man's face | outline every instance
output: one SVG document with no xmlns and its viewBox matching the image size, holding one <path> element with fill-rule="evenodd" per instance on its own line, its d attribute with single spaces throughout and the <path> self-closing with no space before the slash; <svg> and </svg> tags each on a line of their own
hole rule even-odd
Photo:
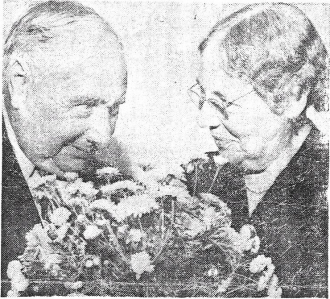
<svg viewBox="0 0 330 299">
<path fill-rule="evenodd" d="M 200 88 L 201 97 L 200 114 L 199 124 L 203 127 L 208 127 L 221 155 L 232 163 L 240 165 L 249 170 L 258 171 L 263 170 L 285 150 L 291 138 L 291 127 L 288 120 L 284 117 L 274 114 L 266 103 L 253 89 L 252 85 L 230 76 L 225 70 L 220 68 L 219 62 L 216 62 L 210 52 L 206 51 L 203 55 L 200 73 L 197 81 L 199 83 L 196 87 Z"/>
<path fill-rule="evenodd" d="M 29 79 L 27 100 L 16 121 L 13 125 L 21 147 L 29 159 L 40 168 L 62 175 L 68 171 L 88 171 L 92 167 L 96 150 L 102 146 L 106 146 L 115 129 L 120 104 L 124 103 L 126 90 L 126 66 L 118 43 L 111 34 L 100 29 L 95 24 L 95 28 L 89 25 L 90 35 L 87 28 L 75 28 L 66 34 L 53 50 L 42 54 L 46 57 L 32 71 Z"/>
</svg>

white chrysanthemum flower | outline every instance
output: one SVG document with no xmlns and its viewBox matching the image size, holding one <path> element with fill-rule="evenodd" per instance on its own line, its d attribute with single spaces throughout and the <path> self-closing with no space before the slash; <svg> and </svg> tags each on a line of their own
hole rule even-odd
<svg viewBox="0 0 330 299">
<path fill-rule="evenodd" d="M 207 274 L 209 277 L 213 277 L 213 278 L 217 277 L 219 273 L 218 269 L 214 266 L 213 266 L 208 270 Z"/>
<path fill-rule="evenodd" d="M 282 288 L 278 286 L 278 282 L 279 280 L 277 276 L 277 275 L 274 274 L 271 279 L 269 284 L 267 293 L 269 298 L 280 298 L 282 294 Z"/>
<path fill-rule="evenodd" d="M 79 189 L 80 193 L 86 195 L 87 197 L 91 197 L 95 196 L 98 192 L 98 190 L 93 187 L 93 183 L 91 182 L 87 182 L 83 183 L 80 183 L 80 185 Z"/>
<path fill-rule="evenodd" d="M 45 175 L 47 176 L 42 176 L 35 178 L 35 176 L 31 182 L 32 188 L 36 188 L 44 184 L 51 183 L 56 181 L 56 175 Z"/>
<path fill-rule="evenodd" d="M 119 222 L 123 221 L 126 217 L 132 216 L 137 217 L 147 213 L 150 213 L 153 209 L 157 209 L 159 207 L 157 203 L 153 197 L 147 194 L 142 194 L 140 195 L 136 195 L 125 198 L 120 201 L 117 205 L 108 200 L 104 199 L 97 200 L 92 203 L 89 207 L 91 209 L 101 209 L 105 210 L 110 213 L 112 217 L 113 217 Z"/>
<path fill-rule="evenodd" d="M 271 258 L 267 257 L 264 256 L 266 255 L 258 255 L 257 257 L 252 260 L 250 264 L 249 269 L 251 273 L 258 273 L 262 271 L 268 266 L 272 264 Z"/>
<path fill-rule="evenodd" d="M 260 238 L 257 236 L 256 236 L 252 239 L 253 241 L 251 249 L 251 253 L 255 254 L 258 253 L 258 252 L 260 248 Z"/>
<path fill-rule="evenodd" d="M 101 169 L 97 169 L 96 174 L 100 176 L 104 175 L 108 175 L 115 176 L 120 174 L 120 170 L 119 172 L 118 168 L 112 167 L 105 167 Z"/>
<path fill-rule="evenodd" d="M 226 235 L 226 236 L 230 241 L 231 242 L 236 246 L 236 249 L 239 249 L 241 244 L 241 241 L 239 233 L 235 231 L 235 229 L 231 227 L 227 226 L 223 228 L 222 229 Z"/>
<path fill-rule="evenodd" d="M 240 238 L 240 249 L 242 252 L 245 251 L 250 251 L 252 249 L 253 243 L 253 239 L 244 239 Z"/>
<path fill-rule="evenodd" d="M 116 209 L 116 205 L 108 199 L 99 199 L 94 201 L 89 205 L 89 209 L 94 210 L 92 209 L 97 209 L 104 210 L 110 213 Z"/>
<path fill-rule="evenodd" d="M 50 220 L 54 225 L 59 226 L 60 226 L 66 223 L 68 220 L 71 214 L 71 213 L 67 208 L 61 207 L 56 209 L 55 209 L 51 215 L 50 216 Z"/>
<path fill-rule="evenodd" d="M 51 254 L 47 254 L 47 258 L 45 258 L 45 263 L 44 268 L 47 270 L 49 270 L 52 266 L 60 264 L 63 260 L 63 258 L 60 254 L 52 253 Z"/>
<path fill-rule="evenodd" d="M 43 191 L 38 190 L 35 189 L 33 190 L 32 191 L 33 198 L 34 197 L 38 199 L 42 199 L 45 195 L 46 196 L 45 192 Z M 35 188 L 37 187 L 33 187 L 31 188 Z"/>
<path fill-rule="evenodd" d="M 152 210 L 160 208 L 158 204 L 154 198 L 147 194 L 142 194 L 140 195 L 132 196 L 127 198 L 123 201 L 119 203 L 118 208 L 118 209 L 123 208 L 129 213 L 133 214 L 133 216 L 138 217 L 142 216 L 144 214 L 150 213 Z"/>
<path fill-rule="evenodd" d="M 129 180 L 125 180 L 123 181 L 119 181 L 112 184 L 109 184 L 101 187 L 101 191 L 105 194 L 111 194 L 116 192 L 121 189 L 126 189 L 130 190 L 134 192 L 141 191 L 144 189 L 143 186 L 141 186 L 134 182 Z"/>
<path fill-rule="evenodd" d="M 59 241 L 63 240 L 66 235 L 69 228 L 70 228 L 70 224 L 68 223 L 66 223 L 64 224 L 56 230 L 57 237 L 57 241 Z"/>
<path fill-rule="evenodd" d="M 186 202 L 188 198 L 189 200 L 191 197 L 186 189 L 180 188 L 174 186 L 168 185 L 157 185 L 156 188 L 150 188 L 150 192 L 149 190 L 150 195 L 156 197 L 171 196 L 177 198 L 178 201 L 181 202 Z"/>
<path fill-rule="evenodd" d="M 263 272 L 259 279 L 257 286 L 257 290 L 259 291 L 263 291 L 268 285 L 274 272 L 275 268 L 276 267 L 272 264 L 268 264 L 270 265 L 267 265 L 267 269 Z"/>
<path fill-rule="evenodd" d="M 7 297 L 19 297 L 19 292 L 15 290 L 9 290 L 7 293 Z"/>
<path fill-rule="evenodd" d="M 29 285 L 29 280 L 24 276 L 25 275 L 21 273 L 19 274 L 14 276 L 11 280 L 11 289 L 15 292 L 22 292 L 26 290 Z"/>
<path fill-rule="evenodd" d="M 97 219 L 93 222 L 97 225 L 100 226 L 104 226 L 110 224 L 110 223 L 108 219 Z"/>
<path fill-rule="evenodd" d="M 218 286 L 217 293 L 219 295 L 224 294 L 222 293 L 226 292 L 232 281 L 232 276 L 231 276 L 226 279 L 221 281 L 220 285 Z"/>
<path fill-rule="evenodd" d="M 94 201 L 89 207 L 91 209 L 98 209 L 105 210 L 108 212 L 119 222 L 130 216 L 134 216 L 135 217 L 144 215 L 142 214 L 150 213 L 153 209 L 157 209 L 159 207 L 157 203 L 153 197 L 147 194 L 142 194 L 140 195 L 134 195 L 123 199 L 117 204 L 115 204 L 110 201 L 106 199 L 102 199 Z"/>
<path fill-rule="evenodd" d="M 81 178 L 78 178 L 77 180 L 72 183 L 68 184 L 66 190 L 68 193 L 72 195 L 77 193 L 78 192 L 88 197 L 92 197 L 96 195 L 98 192 L 98 190 L 93 187 L 93 183 L 91 182 L 83 182 Z"/>
<path fill-rule="evenodd" d="M 71 184 L 67 181 L 59 181 L 59 179 L 56 183 L 56 187 L 62 199 L 65 203 L 69 203 L 68 202 L 72 197 L 72 195 L 68 192 L 67 187 L 67 186 Z"/>
<path fill-rule="evenodd" d="M 19 274 L 21 274 L 21 269 L 22 271 L 23 266 L 20 261 L 16 260 L 12 260 L 14 261 L 9 262 L 7 269 L 7 275 L 9 279 L 11 279 L 15 276 Z"/>
<path fill-rule="evenodd" d="M 83 235 L 85 239 L 94 239 L 99 236 L 102 232 L 101 228 L 100 230 L 96 225 L 89 225 L 84 232 Z"/>
<path fill-rule="evenodd" d="M 255 228 L 251 225 L 247 224 L 249 225 L 243 225 L 241 229 L 239 234 L 240 246 L 241 251 L 250 251 L 255 254 L 259 251 L 260 245 L 260 240 L 258 236 L 256 236 L 256 232 Z"/>
<path fill-rule="evenodd" d="M 222 215 L 226 217 L 228 217 L 231 215 L 231 211 L 227 204 L 223 201 L 217 196 L 213 194 L 209 193 L 200 193 L 199 196 L 205 201 L 210 204 L 212 203 L 216 204 L 219 209 L 221 210 L 217 212 L 217 213 Z"/>
<path fill-rule="evenodd" d="M 206 229 L 208 230 L 217 223 L 218 218 L 218 214 L 213 207 L 207 207 L 207 208 L 201 211 L 204 224 L 206 225 Z"/>
<path fill-rule="evenodd" d="M 223 202 L 223 201 L 219 199 L 219 197 L 211 193 L 199 193 L 200 197 L 205 201 L 209 203 L 218 203 L 222 206 L 227 207 L 227 204 Z"/>
<path fill-rule="evenodd" d="M 255 229 L 252 225 L 246 224 L 247 225 L 243 225 L 240 230 L 240 235 L 243 240 L 248 240 L 252 238 L 255 234 L 256 233 Z"/>
<path fill-rule="evenodd" d="M 79 214 L 77 217 L 76 221 L 80 223 L 85 223 L 83 222 L 87 221 L 87 219 L 85 215 L 83 214 Z"/>
<path fill-rule="evenodd" d="M 145 251 L 141 251 L 143 252 L 136 253 L 131 256 L 131 260 L 130 262 L 132 270 L 137 274 L 137 279 L 139 279 L 142 273 L 145 272 L 152 272 L 154 269 L 154 265 L 151 265 L 151 262 L 149 254 Z"/>
<path fill-rule="evenodd" d="M 129 227 L 129 225 L 125 224 L 120 226 L 119 226 L 117 230 L 117 233 L 120 234 L 125 234 L 126 230 L 127 231 Z"/>
<path fill-rule="evenodd" d="M 88 206 L 88 202 L 85 198 L 79 197 L 71 197 L 67 202 L 70 206 L 75 207 L 73 206 L 86 207 Z"/>
<path fill-rule="evenodd" d="M 54 174 L 52 175 L 50 175 L 42 176 L 41 179 L 45 184 L 47 183 L 51 183 L 56 181 L 56 175 Z"/>
<path fill-rule="evenodd" d="M 52 242 L 47 233 L 47 229 L 49 229 L 49 227 L 44 229 L 41 224 L 36 224 L 31 231 L 28 232 L 25 237 L 27 242 L 27 247 L 35 247 L 40 246 L 44 249 L 48 251 L 51 251 L 51 246 L 48 244 Z"/>
<path fill-rule="evenodd" d="M 87 260 L 85 263 L 85 267 L 88 268 L 90 268 L 94 266 L 94 264 L 92 260 Z"/>
<path fill-rule="evenodd" d="M 173 175 L 178 178 L 182 178 L 183 174 L 183 170 L 179 163 L 173 163 L 175 162 L 169 164 L 167 160 L 166 162 L 162 161 L 155 165 L 149 162 L 141 163 L 132 166 L 133 174 L 134 178 L 139 181 L 144 183 L 146 186 L 151 187 L 155 186 L 159 182 L 165 179 L 169 174 Z"/>
<path fill-rule="evenodd" d="M 68 289 L 77 290 L 81 288 L 82 288 L 83 284 L 83 282 L 82 281 L 72 282 L 66 281 L 68 282 L 64 282 L 64 286 Z"/>
<path fill-rule="evenodd" d="M 68 181 L 76 181 L 74 180 L 78 179 L 78 174 L 74 172 L 66 172 L 64 175 L 65 179 Z"/>
<path fill-rule="evenodd" d="M 261 275 L 258 282 L 257 287 L 257 291 L 259 292 L 265 290 L 267 286 L 268 281 L 267 280 L 265 276 L 263 275 Z"/>
<path fill-rule="evenodd" d="M 268 283 L 274 273 L 275 269 L 275 268 L 274 264 L 271 264 L 267 266 L 267 270 L 263 272 L 265 273 L 264 274 L 267 280 Z"/>
<path fill-rule="evenodd" d="M 127 241 L 128 243 L 131 242 L 138 242 L 146 235 L 139 229 L 131 229 L 129 232 Z"/>
<path fill-rule="evenodd" d="M 141 169 L 137 168 L 134 173 L 133 176 L 135 180 L 141 182 L 148 188 L 157 188 L 158 184 L 158 181 L 148 172 L 146 172 Z"/>
<path fill-rule="evenodd" d="M 94 260 L 92 260 L 94 265 L 96 266 L 100 265 L 101 261 L 100 257 L 97 256 L 92 259 Z"/>
<path fill-rule="evenodd" d="M 190 218 L 186 226 L 186 229 L 185 234 L 189 235 L 190 237 L 194 237 L 201 233 L 205 231 L 206 227 L 199 219 L 195 218 Z"/>
</svg>

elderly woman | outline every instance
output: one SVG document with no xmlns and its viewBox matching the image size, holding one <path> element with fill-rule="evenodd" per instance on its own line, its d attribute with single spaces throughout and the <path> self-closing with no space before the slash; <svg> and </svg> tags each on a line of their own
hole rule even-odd
<svg viewBox="0 0 330 299">
<path fill-rule="evenodd" d="M 254 225 L 261 240 L 260 254 L 264 254 L 272 258 L 285 297 L 327 296 L 327 208 L 325 192 L 328 182 L 328 146 L 320 141 L 321 133 L 315 124 L 322 123 L 317 121 L 327 110 L 326 84 L 327 80 L 327 52 L 318 34 L 309 19 L 298 8 L 285 4 L 256 4 L 247 6 L 217 23 L 199 47 L 201 54 L 201 65 L 196 84 L 191 89 L 192 98 L 198 100 L 200 115 L 199 124 L 203 127 L 207 126 L 219 149 L 219 153 L 224 161 L 229 162 L 222 168 L 216 181 L 211 184 L 213 174 L 202 173 L 198 191 L 207 191 L 212 187 L 212 192 L 220 196 L 232 208 L 233 226 L 238 229 L 243 224 L 248 222 Z"/>
</svg>

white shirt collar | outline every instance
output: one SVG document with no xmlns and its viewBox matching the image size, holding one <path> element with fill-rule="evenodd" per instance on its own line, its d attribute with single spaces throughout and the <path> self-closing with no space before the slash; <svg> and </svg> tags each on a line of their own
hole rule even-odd
<svg viewBox="0 0 330 299">
<path fill-rule="evenodd" d="M 246 188 L 248 189 L 247 192 L 250 214 L 251 215 L 253 211 L 266 193 L 266 192 L 274 183 L 276 179 L 279 175 L 287 166 L 293 157 L 298 151 L 307 137 L 311 130 L 311 126 L 307 126 L 302 128 L 298 134 L 293 137 L 292 141 L 292 145 L 289 151 L 283 151 L 275 161 L 273 161 L 267 169 L 261 173 L 257 174 L 253 174 L 244 176 Z"/>
<path fill-rule="evenodd" d="M 3 104 L 3 113 L 4 121 L 7 132 L 8 137 L 11 144 L 21 170 L 24 177 L 27 182 L 32 175 L 35 169 L 35 167 L 33 163 L 28 159 L 21 149 L 17 141 L 16 136 L 10 122 L 6 109 Z"/>
</svg>

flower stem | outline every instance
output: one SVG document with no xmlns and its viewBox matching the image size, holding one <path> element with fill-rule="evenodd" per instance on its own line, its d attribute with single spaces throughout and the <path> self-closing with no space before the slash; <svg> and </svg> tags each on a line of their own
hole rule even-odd
<svg viewBox="0 0 330 299">
<path fill-rule="evenodd" d="M 113 240 L 112 240 L 118 252 L 126 263 L 129 264 L 129 260 L 128 259 L 124 253 L 120 244 L 117 238 L 112 229 L 110 224 L 107 224 L 107 227 L 110 233 L 113 238 Z"/>
<path fill-rule="evenodd" d="M 208 193 L 211 193 L 212 190 L 215 182 L 219 174 L 220 168 L 219 164 L 217 167 L 217 169 L 213 179 L 210 187 L 208 191 Z"/>
</svg>

